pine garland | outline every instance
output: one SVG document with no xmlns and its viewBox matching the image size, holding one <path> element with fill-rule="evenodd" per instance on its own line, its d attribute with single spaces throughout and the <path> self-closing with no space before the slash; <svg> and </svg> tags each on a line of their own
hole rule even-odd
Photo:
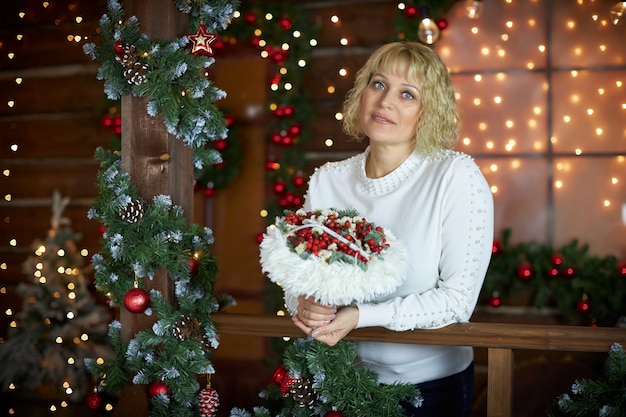
<svg viewBox="0 0 626 417">
<path fill-rule="evenodd" d="M 548 244 L 535 242 L 523 242 L 516 244 L 511 244 L 512 231 L 505 228 L 500 239 L 494 240 L 493 253 L 482 291 L 482 300 L 487 300 L 491 297 L 514 297 L 521 293 L 525 292 L 531 295 L 535 307 L 556 306 L 564 319 L 570 323 L 603 326 L 615 326 L 621 317 L 626 316 L 626 262 L 620 261 L 612 254 L 603 257 L 590 255 L 588 245 L 582 244 L 575 239 L 557 249 Z"/>
<path fill-rule="evenodd" d="M 315 45 L 314 39 L 320 29 L 310 20 L 310 15 L 301 8 L 285 3 L 271 3 L 260 6 L 244 6 L 239 17 L 233 20 L 223 35 L 225 44 L 235 43 L 243 40 L 259 50 L 262 56 L 272 61 L 271 69 L 272 73 L 268 85 L 270 97 L 266 109 L 271 116 L 267 129 L 268 157 L 266 164 L 267 181 L 270 185 L 280 183 L 281 187 L 273 187 L 275 194 L 266 201 L 267 219 L 273 219 L 288 208 L 297 208 L 301 206 L 306 183 L 304 171 L 305 159 L 303 149 L 312 136 L 306 127 L 315 115 L 312 111 L 307 92 L 302 89 L 305 74 L 310 64 L 309 60 Z M 288 45 L 288 49 L 283 49 L 283 45 Z"/>
<path fill-rule="evenodd" d="M 203 75 L 214 62 L 213 57 L 194 56 L 185 47 L 190 42 L 186 36 L 173 40 L 152 40 L 140 31 L 138 19 L 134 16 L 126 20 L 124 10 L 116 0 L 108 0 L 108 12 L 100 19 L 101 39 L 98 44 L 92 43 L 85 44 L 84 50 L 92 59 L 102 61 L 96 78 L 105 80 L 104 89 L 109 100 L 119 100 L 121 96 L 130 94 L 148 99 L 147 111 L 152 117 L 161 114 L 168 132 L 195 150 L 194 165 L 197 169 L 222 161 L 216 149 L 204 147 L 207 142 L 227 137 L 226 121 L 214 102 L 225 97 L 225 93 Z M 191 2 L 176 1 L 178 7 L 191 14 L 192 21 L 201 20 L 212 30 L 225 28 L 234 11 L 235 3 L 221 0 L 216 6 L 207 1 Z M 133 48 L 136 52 L 136 61 L 147 68 L 145 74 L 134 82 L 125 75 L 126 69 L 117 52 L 121 48 Z"/>
<path fill-rule="evenodd" d="M 335 410 L 345 417 L 403 417 L 401 402 L 406 402 L 420 406 L 422 399 L 419 391 L 413 384 L 400 384 L 384 385 L 377 382 L 378 376 L 376 372 L 362 365 L 357 358 L 356 343 L 341 340 L 334 348 L 310 338 L 300 338 L 295 340 L 286 349 L 283 357 L 286 374 L 280 376 L 281 386 L 276 380 L 260 393 L 260 397 L 280 405 L 278 412 L 264 406 L 255 407 L 252 414 L 246 410 L 235 408 L 231 410 L 230 417 L 299 417 L 322 416 Z M 308 382 L 314 391 L 313 400 L 310 406 L 302 403 L 296 398 L 297 390 L 284 388 L 285 383 L 291 387 L 298 384 L 298 381 Z M 284 369 L 278 368 L 275 375 Z"/>
<path fill-rule="evenodd" d="M 548 410 L 547 417 L 622 417 L 626 415 L 626 354 L 622 346 L 616 343 L 609 350 L 605 377 L 600 379 L 576 381 L 572 386 L 571 393 L 561 395 Z"/>
<path fill-rule="evenodd" d="M 119 333 L 121 325 L 116 321 L 110 324 L 109 333 L 117 356 L 101 365 L 90 364 L 95 375 L 106 380 L 106 391 L 119 391 L 133 374 L 133 384 L 148 384 L 154 381 L 163 381 L 169 389 L 169 395 L 160 394 L 151 398 L 151 416 L 197 416 L 198 375 L 215 373 L 209 357 L 210 350 L 218 347 L 217 329 L 209 316 L 234 301 L 228 296 L 214 296 L 212 292 L 217 269 L 209 248 L 213 241 L 212 231 L 194 224 L 188 225 L 181 207 L 172 205 L 169 197 L 164 195 L 155 196 L 151 203 L 144 203 L 143 216 L 132 224 L 120 216 L 120 209 L 140 199 L 137 189 L 131 184 L 129 175 L 121 171 L 119 154 L 99 148 L 95 157 L 101 161 L 101 170 L 98 176 L 100 193 L 89 213 L 89 218 L 100 220 L 106 228 L 102 238 L 102 253 L 94 255 L 93 260 L 97 290 L 109 295 L 112 305 L 122 304 L 125 294 L 136 285 L 142 286 L 141 278 L 152 279 L 159 269 L 164 269 L 175 284 L 176 307 L 167 302 L 158 291 L 152 290 L 150 294 L 150 307 L 145 314 L 156 313 L 157 321 L 151 328 L 139 331 L 127 345 L 122 345 Z M 181 319 L 194 317 L 200 332 L 181 339 Z"/>
</svg>

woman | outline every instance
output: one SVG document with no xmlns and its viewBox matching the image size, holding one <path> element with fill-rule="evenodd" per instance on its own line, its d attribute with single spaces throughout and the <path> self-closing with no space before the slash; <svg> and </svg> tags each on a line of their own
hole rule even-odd
<svg viewBox="0 0 626 417">
<path fill-rule="evenodd" d="M 455 93 L 446 67 L 429 47 L 411 41 L 386 44 L 376 51 L 357 74 L 354 86 L 344 104 L 344 132 L 358 139 L 367 139 L 370 145 L 363 153 L 342 161 L 328 163 L 317 169 L 310 179 L 304 209 L 311 210 L 328 208 L 343 209 L 353 208 L 370 221 L 387 228 L 406 244 L 410 257 L 406 280 L 394 293 L 373 302 L 346 306 L 323 306 L 301 295 L 286 293 L 286 300 L 296 325 L 308 335 L 332 346 L 357 327 L 380 326 L 398 331 L 439 328 L 452 323 L 468 321 L 475 307 L 490 258 L 493 239 L 493 200 L 487 183 L 478 167 L 469 156 L 452 150 L 459 133 L 459 116 L 455 101 Z M 416 383 L 424 400 L 420 408 L 405 404 L 407 416 L 465 416 L 469 414 L 473 388 L 473 352 L 472 347 L 363 342 L 358 345 L 359 358 L 378 372 L 381 383 Z"/>
</svg>

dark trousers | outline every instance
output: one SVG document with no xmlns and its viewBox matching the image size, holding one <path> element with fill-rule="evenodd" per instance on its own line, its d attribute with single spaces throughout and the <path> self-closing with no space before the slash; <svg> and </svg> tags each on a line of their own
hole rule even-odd
<svg viewBox="0 0 626 417">
<path fill-rule="evenodd" d="M 415 407 L 411 404 L 401 403 L 407 417 L 465 417 L 469 416 L 471 409 L 473 397 L 474 379 L 474 367 L 473 363 L 462 372 L 443 378 L 418 384 L 416 386 L 420 391 L 423 401 L 420 407 Z"/>
</svg>

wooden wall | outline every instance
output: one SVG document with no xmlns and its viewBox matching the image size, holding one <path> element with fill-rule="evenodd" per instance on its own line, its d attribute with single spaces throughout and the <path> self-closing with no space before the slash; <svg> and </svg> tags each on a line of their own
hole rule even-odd
<svg viewBox="0 0 626 417">
<path fill-rule="evenodd" d="M 110 147 L 112 135 L 99 124 L 103 111 L 103 83 L 96 79 L 97 64 L 84 55 L 81 42 L 68 41 L 67 34 L 91 36 L 96 33 L 99 18 L 106 10 L 106 0 L 51 0 L 47 8 L 35 0 L 3 0 L 0 4 L 0 168 L 1 214 L 0 239 L 0 337 L 4 336 L 9 318 L 3 313 L 8 309 L 18 312 L 22 302 L 14 293 L 16 285 L 26 279 L 20 264 L 31 253 L 30 242 L 44 238 L 50 224 L 52 191 L 57 190 L 73 199 L 66 212 L 75 230 L 83 235 L 81 246 L 88 248 L 90 255 L 99 251 L 98 225 L 85 216 L 98 191 L 96 185 L 97 162 L 92 157 L 97 146 Z M 314 23 L 324 23 L 303 87 L 313 105 L 314 121 L 308 126 L 313 139 L 307 146 L 309 168 L 363 149 L 364 145 L 346 139 L 333 115 L 340 110 L 345 94 L 351 86 L 354 74 L 374 48 L 393 37 L 392 19 L 396 12 L 395 2 L 382 0 L 340 1 L 305 0 L 297 3 L 309 11 Z M 199 192 L 195 197 L 194 219 L 215 229 L 216 242 L 215 252 L 220 270 L 216 290 L 228 292 L 238 300 L 237 311 L 254 313 L 263 311 L 263 280 L 258 263 L 255 235 L 263 230 L 263 220 L 255 216 L 264 205 L 264 184 L 265 132 L 262 118 L 248 120 L 241 133 L 246 154 L 240 177 L 228 188 L 209 201 Z M 236 338 L 224 339 L 216 355 L 217 381 L 225 411 L 235 405 L 245 407 L 255 403 L 257 391 L 267 383 L 269 370 L 261 364 L 268 352 L 262 340 L 243 340 Z M 229 92 L 225 104 L 245 119 L 246 105 L 263 106 L 265 65 L 254 50 L 244 48 L 216 63 L 218 85 Z M 338 79 L 335 75 L 339 67 L 347 68 L 348 76 Z M 342 17 L 339 24 L 327 25 L 333 13 Z M 344 36 L 350 39 L 350 47 L 341 47 L 337 40 Z M 333 138 L 335 144 L 330 152 L 324 143 L 326 138 Z M 22 19 L 17 16 L 22 9 L 31 11 Z M 336 88 L 332 95 L 326 90 L 330 83 Z M 76 23 L 75 16 L 82 16 L 82 23 Z M 241 88 L 244 77 L 248 83 L 246 88 Z"/>
<path fill-rule="evenodd" d="M 37 239 L 44 239 L 50 227 L 51 199 L 54 189 L 73 200 L 64 214 L 71 219 L 74 230 L 83 236 L 80 245 L 89 249 L 90 255 L 97 251 L 99 236 L 97 223 L 87 220 L 86 213 L 97 193 L 96 176 L 98 165 L 93 156 L 97 146 L 109 146 L 111 135 L 99 125 L 102 113 L 103 83 L 95 78 L 97 67 L 83 52 L 81 42 L 67 40 L 68 34 L 79 35 L 83 38 L 95 34 L 99 19 L 106 7 L 106 0 L 96 0 L 89 2 L 53 1 L 45 8 L 42 1 L 3 1 L 0 5 L 0 162 L 3 174 L 0 178 L 1 201 L 0 252 L 0 303 L 2 310 L 0 317 L 0 335 L 4 335 L 7 319 L 4 313 L 8 307 L 18 312 L 22 301 L 14 295 L 14 287 L 26 278 L 21 269 L 22 261 L 31 253 L 30 244 Z M 22 19 L 18 13 L 25 10 L 29 12 Z M 75 16 L 82 16 L 83 22 L 78 24 Z"/>
</svg>

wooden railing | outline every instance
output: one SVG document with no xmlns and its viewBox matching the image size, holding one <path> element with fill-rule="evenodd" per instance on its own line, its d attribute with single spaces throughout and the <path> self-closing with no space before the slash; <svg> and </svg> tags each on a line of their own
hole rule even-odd
<svg viewBox="0 0 626 417">
<path fill-rule="evenodd" d="M 440 329 L 397 332 L 382 328 L 366 328 L 353 330 L 349 336 L 349 340 L 444 345 L 458 345 L 488 348 L 487 417 L 512 417 L 513 394 L 513 350 L 536 350 L 592 352 L 608 352 L 614 342 L 626 347 L 626 328 L 600 328 L 569 326 L 484 323 L 464 323 L 450 325 Z M 302 333 L 288 318 L 282 317 L 222 313 L 212 316 L 220 334 L 232 334 L 267 337 L 303 337 Z"/>
</svg>

